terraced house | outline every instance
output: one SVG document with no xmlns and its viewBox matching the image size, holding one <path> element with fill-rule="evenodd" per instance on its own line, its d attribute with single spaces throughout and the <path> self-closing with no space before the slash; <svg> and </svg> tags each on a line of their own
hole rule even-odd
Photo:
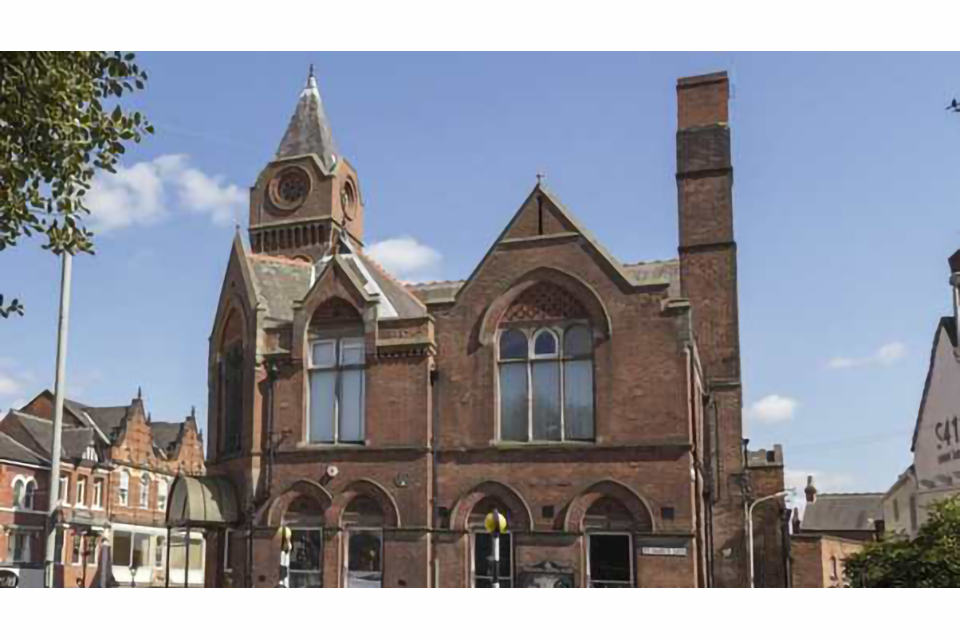
<svg viewBox="0 0 960 640">
<path fill-rule="evenodd" d="M 96 407 L 65 400 L 59 484 L 60 508 L 58 512 L 54 576 L 55 586 L 161 586 L 167 583 L 168 552 L 170 581 L 175 585 L 203 585 L 203 538 L 194 534 L 189 552 L 184 536 L 169 541 L 165 521 L 170 489 L 178 475 L 200 475 L 204 473 L 203 446 L 193 414 L 177 424 L 153 421 L 139 395 L 126 406 Z M 45 548 L 53 426 L 53 395 L 46 390 L 21 409 L 9 412 L 0 423 L 0 566 L 13 566 L 26 572 L 42 572 Z M 187 552 L 194 557 L 192 575 L 185 577 Z"/>
<path fill-rule="evenodd" d="M 747 577 L 743 501 L 756 497 L 742 435 L 736 244 L 734 240 L 727 75 L 722 72 L 678 81 L 677 176 L 680 242 L 679 257 L 659 262 L 621 262 L 541 183 L 520 198 L 517 212 L 488 212 L 504 219 L 503 231 L 467 280 L 409 285 L 395 280 L 364 252 L 365 205 L 359 173 L 337 150 L 312 72 L 277 152 L 251 188 L 248 244 L 238 233 L 231 250 L 210 339 L 208 472 L 214 479 L 181 484 L 174 524 L 207 528 L 207 585 L 351 587 L 585 587 L 743 586 Z M 499 574 L 492 573 L 493 542 L 482 521 L 495 508 L 508 519 L 508 532 L 500 538 Z M 762 517 L 756 534 L 774 558 L 781 543 L 779 518 Z M 782 457 L 762 466 L 771 492 L 782 488 Z M 779 516 L 782 504 L 767 505 Z"/>
</svg>

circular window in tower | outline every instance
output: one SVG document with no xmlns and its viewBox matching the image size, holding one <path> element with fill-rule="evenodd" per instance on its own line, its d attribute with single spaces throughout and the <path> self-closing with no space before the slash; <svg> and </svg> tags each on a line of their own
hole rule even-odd
<svg viewBox="0 0 960 640">
<path fill-rule="evenodd" d="M 352 220 L 356 217 L 357 203 L 357 195 L 355 187 L 352 181 L 346 180 L 341 190 L 341 204 L 344 215 L 347 220 Z"/>
<path fill-rule="evenodd" d="M 281 171 L 270 183 L 270 195 L 272 203 L 279 208 L 286 210 L 291 210 L 303 204 L 310 190 L 310 177 L 304 170 L 296 167 L 292 167 Z"/>
</svg>

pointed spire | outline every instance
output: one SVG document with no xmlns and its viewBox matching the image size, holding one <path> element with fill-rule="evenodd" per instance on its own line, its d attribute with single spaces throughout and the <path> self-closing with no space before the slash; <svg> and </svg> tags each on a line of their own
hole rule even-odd
<svg viewBox="0 0 960 640">
<path fill-rule="evenodd" d="M 313 68 L 311 64 L 306 84 L 300 95 L 297 105 L 277 152 L 278 159 L 308 154 L 315 154 L 319 157 L 323 169 L 328 172 L 332 171 L 338 160 L 336 146 L 333 140 L 331 127 L 324 110 Z"/>
</svg>

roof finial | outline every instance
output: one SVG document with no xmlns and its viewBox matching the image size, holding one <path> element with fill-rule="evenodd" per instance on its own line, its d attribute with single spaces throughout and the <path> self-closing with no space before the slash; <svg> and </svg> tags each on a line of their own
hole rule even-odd
<svg viewBox="0 0 960 640">
<path fill-rule="evenodd" d="M 140 400 L 142 399 L 142 387 L 140 386 L 138 386 L 138 392 L 137 399 Z"/>
<path fill-rule="evenodd" d="M 148 412 L 147 421 L 148 424 L 152 423 L 152 412 Z"/>
<path fill-rule="evenodd" d="M 309 73 L 308 77 L 311 78 L 315 77 L 314 76 L 314 65 L 312 62 L 309 66 Z"/>
<path fill-rule="evenodd" d="M 537 186 L 540 186 L 543 180 L 546 176 L 546 174 L 541 170 L 536 174 Z"/>
<path fill-rule="evenodd" d="M 195 411 L 195 405 L 192 405 L 191 408 L 191 418 L 194 418 L 194 420 L 196 416 Z"/>
</svg>

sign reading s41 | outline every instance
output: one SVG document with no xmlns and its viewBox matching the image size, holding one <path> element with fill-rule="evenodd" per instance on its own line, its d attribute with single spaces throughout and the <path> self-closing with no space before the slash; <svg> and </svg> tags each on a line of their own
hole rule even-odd
<svg viewBox="0 0 960 640">
<path fill-rule="evenodd" d="M 19 583 L 19 577 L 17 573 L 6 569 L 0 569 L 0 588 L 16 588 Z"/>
<path fill-rule="evenodd" d="M 938 456 L 938 462 L 942 464 L 954 459 L 960 459 L 960 418 L 956 416 L 943 422 L 937 422 L 934 427 L 934 432 L 938 441 L 937 450 L 941 451 L 945 448 L 958 448 L 952 454 L 948 452 Z"/>
</svg>

